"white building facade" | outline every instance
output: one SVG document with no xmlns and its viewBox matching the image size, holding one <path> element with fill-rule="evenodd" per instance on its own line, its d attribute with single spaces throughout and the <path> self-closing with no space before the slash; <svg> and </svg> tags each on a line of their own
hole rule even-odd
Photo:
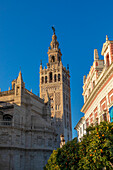
<svg viewBox="0 0 113 170">
<path fill-rule="evenodd" d="M 88 77 L 84 76 L 83 94 L 84 100 L 84 104 L 81 110 L 84 114 L 84 118 L 86 123 L 86 129 L 89 125 L 93 125 L 97 123 L 99 124 L 100 122 L 105 121 L 112 122 L 113 120 L 113 41 L 108 40 L 108 36 L 106 36 L 106 41 L 103 45 L 101 54 L 105 57 L 103 58 L 105 59 L 101 60 L 99 58 L 97 49 L 94 50 L 94 61 L 89 73 L 87 76 Z"/>
<path fill-rule="evenodd" d="M 85 117 L 82 117 L 79 121 L 74 129 L 77 130 L 78 140 L 80 142 L 85 134 L 86 134 L 86 124 Z"/>
</svg>

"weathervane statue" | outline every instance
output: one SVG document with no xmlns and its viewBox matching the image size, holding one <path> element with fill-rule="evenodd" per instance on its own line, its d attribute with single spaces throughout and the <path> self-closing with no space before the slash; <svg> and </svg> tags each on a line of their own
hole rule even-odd
<svg viewBox="0 0 113 170">
<path fill-rule="evenodd" d="M 52 28 L 54 35 L 55 33 L 55 29 L 53 25 Z"/>
</svg>

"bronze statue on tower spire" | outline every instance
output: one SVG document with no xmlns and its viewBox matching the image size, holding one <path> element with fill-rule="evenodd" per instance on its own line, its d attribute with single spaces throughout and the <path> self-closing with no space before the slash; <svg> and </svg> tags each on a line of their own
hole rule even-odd
<svg viewBox="0 0 113 170">
<path fill-rule="evenodd" d="M 52 28 L 54 35 L 55 33 L 55 29 L 53 25 Z"/>
</svg>

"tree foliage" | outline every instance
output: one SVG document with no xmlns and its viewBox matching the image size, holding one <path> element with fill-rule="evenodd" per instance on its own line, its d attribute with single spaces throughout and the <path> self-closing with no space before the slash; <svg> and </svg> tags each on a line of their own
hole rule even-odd
<svg viewBox="0 0 113 170">
<path fill-rule="evenodd" d="M 87 130 L 87 135 L 84 136 L 81 142 L 77 142 L 77 141 L 76 137 L 75 139 L 71 141 L 66 143 L 62 148 L 58 148 L 57 151 L 53 151 L 49 159 L 45 169 L 52 170 L 56 169 L 59 170 L 90 170 L 88 169 L 95 170 L 99 170 L 103 168 L 103 167 L 107 167 L 105 168 L 111 170 L 113 169 L 113 123 L 103 122 L 99 124 L 101 125 L 94 126 L 90 126 Z"/>
</svg>

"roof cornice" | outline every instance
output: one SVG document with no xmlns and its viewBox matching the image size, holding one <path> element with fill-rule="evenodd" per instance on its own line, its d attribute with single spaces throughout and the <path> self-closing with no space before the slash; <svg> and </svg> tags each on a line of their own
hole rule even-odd
<svg viewBox="0 0 113 170">
<path fill-rule="evenodd" d="M 89 107 L 91 103 L 95 98 L 99 91 L 102 87 L 102 86 L 107 79 L 108 79 L 111 74 L 112 72 L 113 74 L 113 63 L 105 70 L 103 71 L 105 71 L 104 74 L 97 83 L 95 87 L 91 93 L 87 100 L 84 104 L 81 110 L 81 112 L 85 113 Z M 102 72 L 100 75 L 101 77 Z"/>
</svg>

